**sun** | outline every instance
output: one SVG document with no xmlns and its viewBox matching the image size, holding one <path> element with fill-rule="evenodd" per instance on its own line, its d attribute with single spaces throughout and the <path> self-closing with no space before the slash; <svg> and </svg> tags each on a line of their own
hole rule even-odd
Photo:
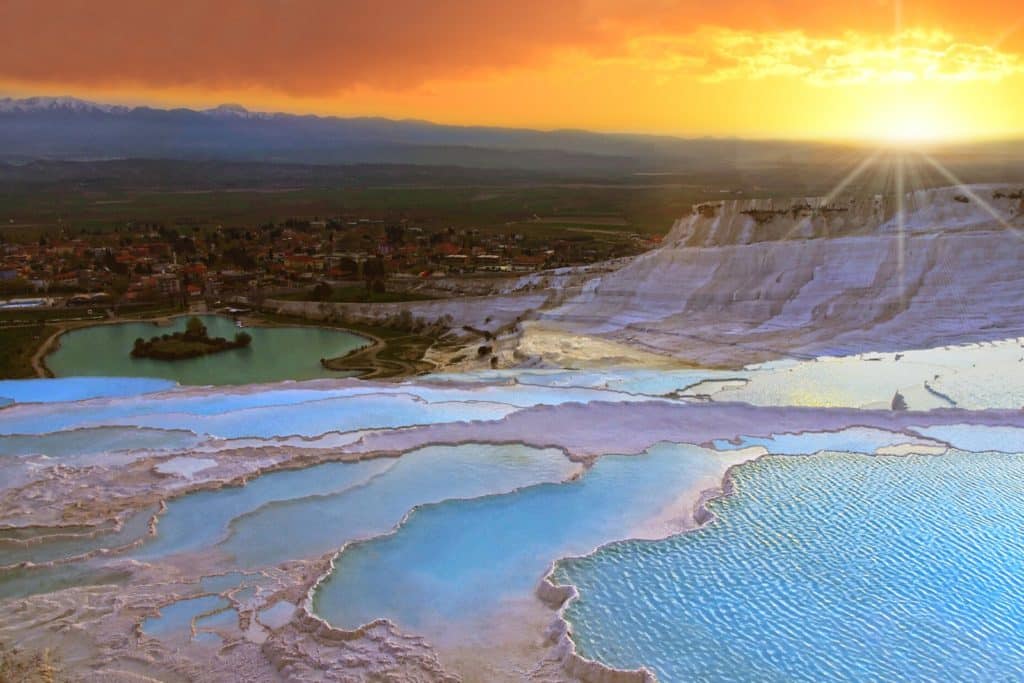
<svg viewBox="0 0 1024 683">
<path fill-rule="evenodd" d="M 913 115 L 892 118 L 881 123 L 882 130 L 879 131 L 879 140 L 896 145 L 916 144 L 941 141 L 951 136 L 951 131 L 933 118 Z"/>
<path fill-rule="evenodd" d="M 877 98 L 875 105 L 861 123 L 863 137 L 886 145 L 904 146 L 957 141 L 971 137 L 969 128 L 958 117 L 958 110 L 930 97 L 897 97 Z"/>
</svg>

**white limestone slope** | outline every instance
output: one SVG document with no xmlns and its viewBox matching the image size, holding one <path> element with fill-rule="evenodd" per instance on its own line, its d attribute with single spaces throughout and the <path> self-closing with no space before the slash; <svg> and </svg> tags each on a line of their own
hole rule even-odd
<svg viewBox="0 0 1024 683">
<path fill-rule="evenodd" d="M 1024 205 L 1019 188 L 976 187 L 923 190 L 906 195 L 903 219 L 899 219 L 893 198 L 874 197 L 829 204 L 820 199 L 799 199 L 784 203 L 767 200 L 734 200 L 695 207 L 693 214 L 678 221 L 659 249 L 646 253 L 613 272 L 597 276 L 542 315 L 533 332 L 592 335 L 700 364 L 736 365 L 780 357 L 854 353 L 867 350 L 898 350 L 1024 335 Z M 531 344 L 529 329 L 523 347 L 538 355 L 542 345 Z"/>
</svg>

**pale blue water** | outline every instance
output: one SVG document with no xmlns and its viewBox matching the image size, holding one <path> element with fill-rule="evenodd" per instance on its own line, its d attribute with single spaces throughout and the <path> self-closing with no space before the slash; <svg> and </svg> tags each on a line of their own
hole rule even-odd
<svg viewBox="0 0 1024 683">
<path fill-rule="evenodd" d="M 228 607 L 220 611 L 199 617 L 195 619 L 196 628 L 228 628 L 233 629 L 238 627 L 238 613 L 232 608 Z"/>
<path fill-rule="evenodd" d="M 345 376 L 322 368 L 319 359 L 337 357 L 368 343 L 365 338 L 341 330 L 315 327 L 248 327 L 243 329 L 253 337 L 251 347 L 180 361 L 166 361 L 132 358 L 130 354 L 135 340 L 184 330 L 188 316 L 178 316 L 168 326 L 159 326 L 147 321 L 94 326 L 68 332 L 60 337 L 60 348 L 46 358 L 47 366 L 58 376 L 158 377 L 190 385 L 223 385 Z M 229 317 L 206 315 L 201 317 L 211 336 L 232 339 L 240 330 Z"/>
<path fill-rule="evenodd" d="M 559 482 L 571 476 L 578 469 L 559 450 L 531 448 L 517 445 L 469 445 L 429 447 L 408 453 L 390 463 L 390 467 L 364 484 L 335 494 L 303 497 L 264 506 L 248 515 L 234 519 L 228 536 L 218 548 L 231 555 L 234 565 L 246 567 L 277 563 L 291 557 L 311 557 L 336 549 L 346 542 L 388 532 L 414 507 L 454 499 L 486 496 L 544 482 Z"/>
<path fill-rule="evenodd" d="M 713 504 L 721 519 L 701 531 L 656 543 L 621 542 L 583 560 L 562 562 L 558 578 L 580 585 L 584 597 L 569 610 L 581 651 L 617 667 L 651 666 L 663 680 L 1024 680 L 1024 473 L 1023 456 L 954 454 L 942 457 L 873 458 L 831 454 L 810 458 L 770 458 L 737 471 L 738 495 Z M 336 625 L 352 627 L 383 616 L 432 642 L 473 633 L 485 639 L 514 616 L 517 601 L 532 601 L 535 585 L 551 562 L 636 533 L 637 528 L 716 472 L 724 455 L 689 446 L 659 445 L 646 455 L 604 457 L 579 480 L 563 483 L 574 467 L 559 451 L 469 444 L 421 449 L 393 459 L 328 464 L 256 477 L 245 487 L 198 493 L 171 500 L 154 537 L 135 551 L 49 569 L 17 569 L 0 574 L 0 597 L 27 595 L 72 585 L 125 580 L 115 569 L 126 558 L 157 562 L 179 553 L 200 552 L 210 571 L 242 570 L 330 552 L 348 541 L 389 532 L 410 509 L 418 508 L 398 532 L 350 547 L 315 596 L 315 609 Z M 187 448 L 209 434 L 230 438 L 300 435 L 456 421 L 498 419 L 524 406 L 578 401 L 626 401 L 654 397 L 718 375 L 701 371 L 588 373 L 529 371 L 512 383 L 514 373 L 449 376 L 428 384 L 307 383 L 248 389 L 185 390 L 163 380 L 72 379 L 10 384 L 21 403 L 0 409 L 0 455 L 44 454 L 64 458 L 136 448 Z M 836 432 L 777 434 L 716 443 L 722 450 L 759 444 L 779 455 L 841 450 L 868 452 L 912 439 L 882 430 L 854 427 Z M 0 539 L 0 564 L 55 559 L 142 538 L 151 511 L 143 511 L 122 531 L 90 539 L 54 537 L 36 545 L 21 544 L 13 530 Z M 952 424 L 919 429 L 920 434 L 973 450 L 1024 451 L 1024 429 Z M 212 598 L 168 607 L 165 617 L 147 622 L 147 632 L 181 633 L 193 616 L 227 604 Z M 203 591 L 253 590 L 260 577 L 235 572 L 202 580 Z M 227 627 L 237 616 L 229 609 L 200 619 L 200 627 Z M 70 403 L 30 405 L 63 396 Z"/>
<path fill-rule="evenodd" d="M 333 624 L 351 629 L 379 617 L 388 617 L 401 626 L 434 640 L 457 631 L 456 624 L 483 619 L 501 619 L 502 605 L 508 600 L 530 600 L 535 586 L 551 562 L 568 554 L 587 552 L 600 543 L 631 536 L 638 525 L 654 516 L 715 467 L 715 454 L 695 447 L 661 444 L 642 456 L 604 456 L 580 479 L 564 484 L 538 485 L 510 494 L 460 501 L 449 501 L 417 510 L 396 534 L 349 547 L 337 560 L 335 570 L 314 594 L 316 612 Z"/>
<path fill-rule="evenodd" d="M 166 637 L 172 635 L 189 635 L 193 619 L 205 614 L 214 612 L 221 613 L 220 610 L 230 607 L 230 603 L 222 597 L 214 595 L 208 595 L 178 601 L 160 608 L 160 615 L 145 619 L 142 624 L 142 631 L 148 635 L 156 637 Z"/>
<path fill-rule="evenodd" d="M 587 558 L 561 561 L 555 577 L 580 588 L 581 596 L 567 611 L 581 653 L 618 668 L 650 667 L 664 681 L 1018 681 L 1024 675 L 1024 456 L 956 453 L 943 456 L 877 457 L 831 454 L 808 458 L 769 457 L 738 469 L 736 495 L 711 504 L 719 519 L 700 530 L 653 543 L 631 541 L 615 544 Z"/>
<path fill-rule="evenodd" d="M 434 382 L 515 382 L 521 385 L 542 386 L 587 387 L 654 396 L 663 396 L 706 380 L 711 383 L 734 379 L 749 380 L 747 384 L 737 387 L 707 385 L 700 391 L 712 394 L 713 400 L 750 402 L 756 405 L 807 405 L 888 408 L 894 392 L 901 391 L 912 409 L 919 410 L 955 406 L 973 409 L 1002 407 L 1015 408 L 1024 403 L 1024 366 L 1022 362 L 1021 341 L 1012 339 L 989 344 L 976 344 L 891 353 L 870 353 L 841 357 L 826 357 L 804 361 L 784 360 L 756 364 L 739 371 L 722 371 L 698 369 L 664 370 L 602 368 L 598 370 L 510 369 L 434 375 L 424 381 Z"/>
<path fill-rule="evenodd" d="M 654 370 L 609 368 L 598 371 L 546 369 L 522 369 L 488 370 L 464 373 L 440 373 L 427 376 L 424 381 L 440 383 L 457 382 L 497 383 L 504 382 L 513 382 L 520 385 L 521 390 L 534 386 L 557 388 L 590 388 L 653 397 L 663 396 L 679 391 L 703 381 L 745 378 L 750 374 L 745 371 L 738 372 L 701 369 L 687 370 Z"/>
<path fill-rule="evenodd" d="M 177 385 L 174 381 L 158 379 L 112 376 L 99 378 L 81 377 L 52 379 L 0 380 L 0 397 L 8 399 L 15 403 L 56 403 L 102 397 L 126 397 L 167 390 Z"/>
<path fill-rule="evenodd" d="M 102 532 L 89 536 L 71 534 L 63 535 L 46 535 L 47 542 L 22 544 L 0 541 L 0 566 L 12 565 L 24 562 L 41 563 L 85 554 L 98 549 L 114 549 L 133 543 L 147 534 L 149 520 L 156 511 L 155 507 L 143 509 L 128 516 L 119 530 L 114 530 L 112 523 L 98 528 Z M 84 527 L 74 527 L 70 532 L 81 532 Z M 6 577 L 0 573 L 0 585 Z"/>
<path fill-rule="evenodd" d="M 220 575 L 212 575 L 204 577 L 200 583 L 203 590 L 212 593 L 221 593 L 229 590 L 243 583 L 257 582 L 262 578 L 261 575 L 254 573 L 232 572 L 228 572 Z"/>
<path fill-rule="evenodd" d="M 288 385 L 256 392 L 222 392 L 189 396 L 182 392 L 167 392 L 146 401 L 132 400 L 89 401 L 53 406 L 13 406 L 0 413 L 0 434 L 41 434 L 84 427 L 111 425 L 183 430 L 230 438 L 298 435 L 313 436 L 325 433 L 454 421 L 498 419 L 521 407 L 601 400 L 627 402 L 642 399 L 627 393 L 602 392 L 586 389 L 506 386 L 469 388 L 446 386 L 370 385 L 326 386 L 322 383 Z M 57 387 L 67 380 L 51 380 Z"/>
<path fill-rule="evenodd" d="M 469 445 L 427 447 L 397 458 L 380 458 L 350 463 L 329 463 L 300 470 L 271 473 L 252 480 L 246 486 L 192 494 L 171 501 L 157 528 L 157 535 L 131 554 L 138 559 L 151 560 L 173 554 L 217 545 L 219 550 L 230 555 L 232 567 L 253 567 L 276 564 L 291 559 L 313 557 L 337 549 L 352 539 L 388 532 L 414 506 L 443 500 L 492 494 L 542 482 L 560 481 L 570 476 L 576 468 L 560 451 L 516 446 Z"/>
<path fill-rule="evenodd" d="M 131 574 L 126 570 L 111 569 L 99 570 L 80 564 L 66 564 L 42 570 L 22 567 L 0 572 L 0 599 L 19 598 L 80 586 L 119 584 L 127 582 Z"/>
<path fill-rule="evenodd" d="M 10 534 L 11 538 L 0 539 L 0 567 L 8 567 L 0 572 L 0 599 L 19 597 L 48 592 L 71 586 L 122 582 L 127 576 L 117 569 L 98 569 L 83 562 L 60 563 L 49 566 L 16 566 L 22 563 L 44 563 L 79 556 L 96 550 L 121 548 L 144 537 L 148 531 L 148 523 L 157 508 L 148 508 L 131 515 L 119 530 L 114 531 L 111 524 L 98 527 L 95 534 L 90 536 L 80 535 L 91 530 L 87 527 L 69 527 L 61 533 L 49 533 L 38 537 L 31 528 Z M 31 539 L 34 535 L 40 543 L 18 543 L 14 539 Z"/>
<path fill-rule="evenodd" d="M 716 440 L 713 444 L 716 449 L 726 450 L 756 446 L 763 446 L 770 453 L 778 455 L 811 455 L 825 450 L 845 452 L 871 454 L 883 447 L 922 441 L 904 434 L 871 428 L 854 427 L 833 432 L 810 432 L 774 434 L 769 437 L 742 437 L 735 443 L 723 440 Z"/>
<path fill-rule="evenodd" d="M 63 457 L 139 449 L 154 450 L 172 449 L 176 450 L 185 449 L 198 443 L 199 438 L 189 431 L 179 430 L 174 431 L 128 427 L 100 427 L 95 428 L 36 435 L 0 435 L 0 456 L 45 455 L 51 457 Z"/>
<path fill-rule="evenodd" d="M 977 451 L 997 451 L 1005 453 L 1024 453 L 1024 429 L 1013 427 L 993 427 L 978 425 L 955 424 L 951 425 L 939 425 L 927 427 L 914 427 L 915 431 L 923 435 L 946 442 L 956 448 Z"/>
<path fill-rule="evenodd" d="M 255 478 L 243 486 L 194 493 L 169 501 L 167 511 L 159 518 L 156 536 L 147 540 L 142 547 L 132 552 L 130 556 L 140 559 L 152 559 L 175 553 L 207 547 L 220 540 L 227 533 L 229 524 L 238 516 L 249 513 L 271 502 L 326 494 L 343 490 L 353 485 L 366 482 L 369 478 L 390 466 L 391 462 L 382 458 L 351 463 L 329 463 L 303 469 L 277 472 Z M 277 533 L 268 529 L 267 534 Z"/>
<path fill-rule="evenodd" d="M 163 401 L 154 406 L 129 402 L 109 404 L 69 406 L 60 411 L 50 411 L 10 408 L 0 414 L 0 434 L 39 434 L 75 428 L 105 425 L 135 426 L 169 430 L 184 430 L 226 438 L 287 436 L 291 435 L 314 436 L 326 433 L 455 421 L 498 419 L 516 410 L 512 405 L 480 402 L 467 403 L 451 402 L 428 403 L 412 394 L 381 394 L 348 396 L 308 402 L 235 409 L 232 403 L 243 404 L 249 402 L 247 395 L 223 402 L 214 414 L 178 412 L 178 407 L 186 411 L 192 406 L 176 405 L 176 401 Z"/>
</svg>

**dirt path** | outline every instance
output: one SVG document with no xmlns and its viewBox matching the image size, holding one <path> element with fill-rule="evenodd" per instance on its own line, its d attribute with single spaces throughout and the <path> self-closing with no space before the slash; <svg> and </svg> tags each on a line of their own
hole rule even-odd
<svg viewBox="0 0 1024 683">
<path fill-rule="evenodd" d="M 50 353 L 59 347 L 59 337 L 70 328 L 67 325 L 57 324 L 57 330 L 44 341 L 33 355 L 31 361 L 31 366 L 37 377 L 42 378 L 51 378 L 55 376 L 45 363 L 45 357 Z"/>
<path fill-rule="evenodd" d="M 45 324 L 58 328 L 39 347 L 33 355 L 31 361 L 31 367 L 36 376 L 40 378 L 51 378 L 55 376 L 46 364 L 45 360 L 47 356 L 58 349 L 60 344 L 59 339 L 65 333 L 72 330 L 88 327 L 123 323 L 128 322 L 152 322 L 159 325 L 169 324 L 171 316 L 166 315 L 152 318 L 123 318 L 113 315 L 106 318 L 82 319 L 49 322 Z"/>
<path fill-rule="evenodd" d="M 425 343 L 425 338 L 414 335 L 408 335 L 386 339 L 361 331 L 352 332 L 368 338 L 374 343 L 340 358 L 326 359 L 322 364 L 330 370 L 359 372 L 362 379 L 380 379 L 389 378 L 394 379 L 421 374 L 432 369 L 434 364 L 423 359 L 423 355 L 429 344 Z M 415 349 L 416 360 L 401 356 L 402 351 Z"/>
</svg>

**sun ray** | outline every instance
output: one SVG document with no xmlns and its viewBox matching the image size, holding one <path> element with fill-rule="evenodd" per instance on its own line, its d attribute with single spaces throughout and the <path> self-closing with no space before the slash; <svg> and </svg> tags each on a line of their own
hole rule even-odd
<svg viewBox="0 0 1024 683">
<path fill-rule="evenodd" d="M 988 202 L 982 198 L 968 185 L 962 182 L 954 173 L 928 154 L 922 152 L 922 157 L 942 176 L 957 187 L 967 197 L 978 205 L 991 216 L 1005 229 L 1011 232 L 1019 238 L 1024 239 L 1024 234 L 1017 228 L 1013 226 L 994 208 Z"/>
<path fill-rule="evenodd" d="M 897 260 L 898 282 L 900 297 L 901 309 L 906 309 L 905 270 L 906 229 L 905 210 L 905 156 L 901 153 L 896 161 L 897 234 Z"/>
<path fill-rule="evenodd" d="M 871 164 L 877 160 L 881 153 L 881 149 L 877 149 L 863 160 L 830 190 L 821 201 L 820 206 L 825 206 L 829 204 L 866 170 Z M 806 216 L 799 221 L 781 238 L 781 242 L 787 241 L 804 228 L 811 218 Z"/>
<path fill-rule="evenodd" d="M 967 195 L 975 200 L 1001 223 L 1003 222 L 1000 216 L 957 177 L 940 163 L 922 152 L 919 156 L 926 162 L 947 182 L 951 182 Z M 950 294 L 948 298 L 949 309 L 956 307 L 959 311 L 962 319 L 967 320 L 971 315 L 971 305 L 967 299 L 967 295 L 959 292 L 952 284 L 957 277 L 957 272 L 946 269 L 935 272 L 937 277 L 945 276 L 947 284 L 947 290 Z M 1011 226 L 1005 225 L 1016 234 L 1016 230 Z"/>
</svg>

